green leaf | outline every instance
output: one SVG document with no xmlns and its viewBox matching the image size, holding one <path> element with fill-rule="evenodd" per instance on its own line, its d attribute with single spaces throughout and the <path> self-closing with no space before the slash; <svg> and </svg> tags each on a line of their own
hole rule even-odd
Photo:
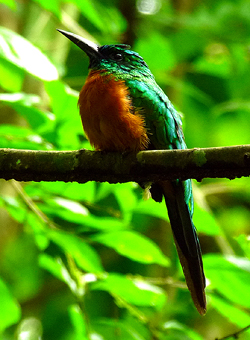
<svg viewBox="0 0 250 340">
<path fill-rule="evenodd" d="M 232 305 L 232 303 L 225 300 L 220 297 L 215 295 L 216 294 L 211 294 L 210 297 L 210 304 L 220 313 L 232 323 L 235 324 L 239 327 L 246 327 L 246 325 L 250 324 L 250 314 L 242 310 L 236 306 Z M 225 331 L 225 335 L 228 335 Z"/>
<path fill-rule="evenodd" d="M 83 231 L 89 228 L 96 230 L 108 231 L 111 230 L 119 230 L 126 229 L 128 224 L 124 221 L 118 218 L 106 217 L 100 217 L 92 215 L 88 215 L 84 220 L 81 226 L 78 226 L 78 232 Z"/>
<path fill-rule="evenodd" d="M 146 200 L 140 200 L 138 203 L 138 204 L 134 210 L 134 212 L 143 214 L 155 217 L 160 218 L 164 220 L 169 221 L 168 216 L 167 208 L 166 207 L 165 202 L 159 203 L 154 201 L 154 200 L 150 198 Z"/>
<path fill-rule="evenodd" d="M 89 182 L 82 184 L 80 184 L 75 182 L 71 183 L 64 183 L 65 185 L 64 190 L 60 192 L 63 196 L 73 200 L 79 200 L 89 202 L 94 202 L 95 192 L 96 183 L 92 181 Z"/>
<path fill-rule="evenodd" d="M 202 340 L 203 338 L 196 332 L 183 324 L 176 321 L 171 321 L 164 322 L 163 329 L 167 332 L 169 339 L 174 339 L 191 340 Z"/>
<path fill-rule="evenodd" d="M 103 268 L 99 257 L 94 248 L 89 245 L 85 241 L 74 235 L 59 231 L 50 231 L 47 236 L 55 243 L 62 248 L 65 252 L 70 254 L 76 262 L 80 268 L 88 272 L 99 273 L 103 272 Z"/>
<path fill-rule="evenodd" d="M 52 145 L 47 142 L 40 135 L 36 134 L 30 129 L 18 126 L 10 125 L 5 125 L 1 124 L 0 127 L 0 144 L 2 148 L 11 148 L 24 149 L 37 150 L 41 149 L 45 150 L 52 149 Z"/>
<path fill-rule="evenodd" d="M 76 201 L 70 200 L 60 197 L 55 197 L 50 199 L 46 197 L 46 204 L 40 204 L 39 206 L 43 212 L 50 216 L 56 216 L 66 221 L 77 224 L 77 232 L 88 230 L 90 228 L 96 230 L 124 229 L 127 225 L 126 222 L 118 218 L 108 217 L 100 217 L 92 215 L 86 207 Z"/>
<path fill-rule="evenodd" d="M 139 54 L 143 56 L 144 60 L 146 61 L 150 68 L 153 73 L 159 71 L 172 69 L 176 65 L 175 55 L 173 52 L 172 47 L 168 41 L 165 36 L 156 31 L 149 31 L 144 37 L 137 41 L 137 45 L 136 43 L 135 49 Z M 157 51 L 157 53 L 152 53 L 152 51 Z M 147 47 L 150 46 L 150 48 Z"/>
<path fill-rule="evenodd" d="M 42 52 L 28 41 L 16 33 L 4 27 L 0 27 L 0 58 L 7 60 L 20 68 L 37 77 L 43 80 L 51 81 L 52 80 L 58 79 L 58 73 L 56 68 Z"/>
<path fill-rule="evenodd" d="M 41 288 L 41 285 L 44 283 L 42 278 L 41 273 L 38 269 L 37 264 L 37 260 L 38 250 L 34 242 L 33 237 L 31 233 L 22 233 L 20 232 L 10 239 L 7 246 L 5 246 L 4 252 L 1 260 L 2 262 L 2 268 L 8 268 L 8 273 L 13 293 L 19 301 L 27 301 L 35 296 Z"/>
<path fill-rule="evenodd" d="M 179 63 L 181 63 L 185 62 L 196 55 L 200 55 L 200 54 L 204 49 L 206 45 L 206 39 L 205 35 L 200 36 L 200 32 L 196 32 L 186 29 L 182 30 L 176 30 L 172 35 L 170 41 L 170 43 L 175 53 L 175 55 Z"/>
<path fill-rule="evenodd" d="M 89 214 L 89 213 L 88 209 L 78 202 L 76 201 L 70 200 L 60 197 L 56 197 L 50 200 L 56 204 L 54 205 L 56 205 L 63 208 L 63 210 L 69 212 L 70 215 L 78 215 L 83 218 Z M 50 203 L 49 201 L 48 203 Z M 73 220 L 74 222 L 74 219 Z"/>
<path fill-rule="evenodd" d="M 56 129 L 56 142 L 61 149 L 78 149 L 82 147 L 80 141 L 79 136 L 85 135 L 84 134 L 78 109 L 77 105 L 78 97 L 78 93 L 69 88 L 68 86 L 59 81 L 53 81 L 45 84 L 46 90 L 50 98 L 52 110 L 56 117 L 57 126 Z"/>
<path fill-rule="evenodd" d="M 55 118 L 53 114 L 43 111 L 33 106 L 40 104 L 41 100 L 40 97 L 33 95 L 22 93 L 17 93 L 9 94 L 3 93 L 5 94 L 0 94 L 0 102 L 6 103 L 10 105 L 25 118 L 30 125 L 33 130 L 37 132 L 46 129 L 51 129 L 54 124 Z"/>
<path fill-rule="evenodd" d="M 43 268 L 49 271 L 49 272 L 60 280 L 66 283 L 76 298 L 82 299 L 86 291 L 86 285 L 90 282 L 96 281 L 96 276 L 90 273 L 83 275 L 79 271 L 75 266 L 70 267 L 71 270 L 68 269 L 59 256 L 54 258 L 49 255 L 45 254 L 41 254 L 39 257 L 39 265 Z"/>
<path fill-rule="evenodd" d="M 2 88 L 8 91 L 14 92 L 18 92 L 21 91 L 23 85 L 24 75 L 25 74 L 24 70 L 11 63 L 7 60 L 1 59 L 0 57 L 0 84 Z"/>
<path fill-rule="evenodd" d="M 248 141 L 249 136 L 250 122 L 247 118 L 249 114 L 249 109 L 246 115 L 246 110 L 237 110 L 237 111 L 233 110 L 221 115 L 217 119 L 217 123 L 214 127 L 213 132 L 213 138 L 216 138 L 216 143 L 219 145 L 235 145 L 248 144 L 249 140 Z"/>
<path fill-rule="evenodd" d="M 53 81 L 45 84 L 45 88 L 50 98 L 51 104 L 52 109 L 58 120 L 58 121 L 73 120 L 77 117 L 79 122 L 81 122 L 77 106 L 78 97 L 79 93 L 73 90 L 68 86 L 60 81 Z"/>
<path fill-rule="evenodd" d="M 199 232 L 212 236 L 218 235 L 221 233 L 220 228 L 217 222 L 212 213 L 207 211 L 197 204 L 195 202 L 194 207 L 194 211 L 193 220 L 194 224 L 197 228 L 198 232 Z"/>
<path fill-rule="evenodd" d="M 242 205 L 236 205 L 222 211 L 220 215 L 220 222 L 222 226 L 227 226 L 227 230 L 226 231 L 228 235 L 234 236 L 238 235 L 239 232 L 247 232 L 246 226 L 248 225 L 250 217 L 250 212 L 248 208 Z M 241 196 L 244 201 L 244 196 L 243 192 L 239 191 L 239 195 L 241 195 Z M 230 223 L 228 223 L 228 220 L 230 220 Z"/>
<path fill-rule="evenodd" d="M 27 214 L 27 210 L 24 204 L 17 199 L 16 197 L 8 196 L 2 196 L 0 199 L 4 204 L 5 207 L 8 212 L 12 217 L 14 219 L 20 223 L 22 223 L 25 221 Z"/>
<path fill-rule="evenodd" d="M 16 103 L 23 106 L 31 106 L 36 105 L 41 103 L 41 100 L 39 96 L 31 94 L 21 93 L 0 93 L 0 98 L 1 102 L 10 103 Z"/>
<path fill-rule="evenodd" d="M 209 280 L 214 288 L 222 295 L 234 303 L 239 304 L 245 307 L 249 308 L 250 306 L 249 281 L 250 283 L 250 261 L 247 259 L 234 256 L 230 256 L 224 257 L 220 255 L 210 255 L 204 255 L 204 265 L 206 276 Z"/>
<path fill-rule="evenodd" d="M 121 210 L 123 214 L 130 214 L 134 208 L 137 204 L 138 201 L 134 192 L 132 183 L 123 183 L 125 184 L 120 184 L 115 186 L 114 189 L 114 194 L 119 204 Z"/>
<path fill-rule="evenodd" d="M 89 340 L 89 338 L 87 335 L 86 324 L 85 318 L 81 310 L 77 304 L 69 306 L 69 314 L 74 331 L 74 340 Z"/>
<path fill-rule="evenodd" d="M 94 3 L 89 0 L 85 0 L 84 2 L 80 2 L 75 0 L 74 1 L 75 4 L 85 17 L 94 25 L 99 29 L 102 31 L 103 29 L 105 32 L 105 27 L 104 23 L 100 14 L 96 9 L 96 7 Z"/>
<path fill-rule="evenodd" d="M 242 234 L 237 237 L 236 238 L 237 241 L 241 248 L 244 252 L 248 258 L 249 260 L 250 258 L 250 239 L 248 235 Z"/>
<path fill-rule="evenodd" d="M 35 0 L 38 4 L 49 12 L 53 13 L 54 14 L 60 19 L 61 17 L 61 1 L 57 0 Z"/>
<path fill-rule="evenodd" d="M 45 195 L 59 195 L 74 201 L 82 201 L 90 203 L 94 202 L 95 195 L 95 191 L 96 183 L 92 181 L 82 184 L 74 182 L 70 183 L 61 182 L 47 182 L 33 183 L 26 186 L 25 189 L 28 194 L 32 196 L 40 196 L 42 200 Z"/>
<path fill-rule="evenodd" d="M 15 1 L 13 0 L 1 0 L 1 4 L 2 3 L 9 7 L 11 10 L 16 11 L 17 7 L 17 5 Z"/>
<path fill-rule="evenodd" d="M 92 284 L 92 289 L 104 290 L 109 292 L 110 294 L 116 298 L 120 298 L 124 300 L 128 303 L 139 306 L 149 306 L 161 309 L 166 301 L 166 297 L 164 291 L 160 288 L 152 285 L 148 283 L 142 279 L 129 279 L 128 277 L 111 273 L 107 277 Z"/>
<path fill-rule="evenodd" d="M 46 227 L 47 227 L 44 222 L 42 222 L 40 218 L 32 212 L 28 212 L 26 218 L 25 223 L 31 227 L 29 228 L 32 228 L 37 246 L 39 247 L 39 249 L 43 250 L 47 248 L 49 244 L 49 240 L 46 233 Z"/>
<path fill-rule="evenodd" d="M 98 183 L 96 197 L 96 201 L 102 200 L 104 199 L 112 193 L 115 192 L 117 184 L 111 184 L 107 182 L 100 182 L 102 183 Z"/>
<path fill-rule="evenodd" d="M 104 233 L 92 237 L 93 240 L 103 244 L 116 250 L 120 254 L 138 262 L 150 264 L 151 263 L 156 263 L 163 266 L 169 266 L 169 260 L 161 251 L 158 246 L 145 236 L 138 233 L 134 231 L 116 231 L 114 232 Z"/>
<path fill-rule="evenodd" d="M 117 334 L 119 334 L 119 340 L 144 340 L 148 339 L 148 337 L 144 337 L 139 331 L 133 328 L 130 324 L 120 321 L 116 319 L 106 319 L 102 319 L 94 322 L 93 327 L 95 331 L 93 335 L 93 339 L 98 339 L 118 340 Z"/>
<path fill-rule="evenodd" d="M 60 280 L 64 282 L 68 285 L 72 292 L 78 293 L 77 292 L 77 285 L 75 281 L 73 280 L 63 262 L 59 257 L 54 258 L 46 254 L 41 254 L 39 257 L 39 264 L 40 266 L 48 271 Z"/>
<path fill-rule="evenodd" d="M 231 70 L 231 62 L 230 57 L 228 54 L 228 50 L 221 44 L 222 45 L 216 44 L 209 46 L 210 50 L 210 54 L 206 56 L 198 59 L 194 64 L 194 68 L 196 72 L 205 73 L 220 77 L 226 78 L 230 76 Z M 212 50 L 216 51 L 216 48 L 219 53 L 211 53 Z"/>
<path fill-rule="evenodd" d="M 20 307 L 8 289 L 5 283 L 0 278 L 0 307 L 1 305 L 0 312 L 0 333 L 8 327 L 16 323 L 20 320 L 21 316 L 21 311 Z"/>
</svg>

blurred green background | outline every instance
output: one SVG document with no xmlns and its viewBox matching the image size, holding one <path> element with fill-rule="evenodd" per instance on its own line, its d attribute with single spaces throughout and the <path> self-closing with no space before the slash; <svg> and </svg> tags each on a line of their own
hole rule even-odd
<svg viewBox="0 0 250 340">
<path fill-rule="evenodd" d="M 124 340 L 215 339 L 233 333 L 250 324 L 250 182 L 247 177 L 230 181 L 225 179 L 206 179 L 199 183 L 194 182 L 195 208 L 194 221 L 199 233 L 207 282 L 208 312 L 202 318 L 193 306 L 177 257 L 164 204 L 143 200 L 141 191 L 135 183 L 111 185 L 107 183 L 20 183 L 0 180 L 0 340 L 86 340 Z M 90 147 L 83 133 L 77 107 L 77 96 L 87 76 L 88 61 L 84 53 L 55 30 L 60 27 L 101 44 L 126 43 L 142 55 L 161 86 L 179 111 L 183 113 L 184 131 L 188 147 L 211 147 L 250 143 L 250 0 L 244 0 L 171 0 L 82 0 L 77 1 L 41 0 L 27 1 L 1 0 L 0 7 L 0 147 L 42 150 L 72 150 Z M 240 334 L 240 339 L 250 339 L 250 331 Z"/>
</svg>

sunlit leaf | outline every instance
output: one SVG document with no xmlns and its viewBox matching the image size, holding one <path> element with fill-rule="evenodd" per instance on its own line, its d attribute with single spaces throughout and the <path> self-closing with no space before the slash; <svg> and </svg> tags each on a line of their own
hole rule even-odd
<svg viewBox="0 0 250 340">
<path fill-rule="evenodd" d="M 109 274 L 107 277 L 97 282 L 93 283 L 92 289 L 105 290 L 115 297 L 119 297 L 123 299 L 127 302 L 135 305 L 142 306 L 150 306 L 160 308 L 164 305 L 166 298 L 164 291 L 160 288 L 152 285 L 143 280 L 137 279 L 129 279 L 128 277 L 116 274 Z"/>
<path fill-rule="evenodd" d="M 5 94 L 0 94 L 0 102 L 8 104 L 11 106 L 18 112 L 25 117 L 27 121 L 33 129 L 35 131 L 41 131 L 41 126 L 44 129 L 45 124 L 47 128 L 52 126 L 55 119 L 52 114 L 39 109 L 34 105 L 40 104 L 41 100 L 38 96 L 22 93 L 17 93 L 9 94 L 3 93 Z"/>
<path fill-rule="evenodd" d="M 21 93 L 10 93 L 12 94 L 6 93 L 0 93 L 0 98 L 1 102 L 12 103 L 17 103 L 24 106 L 30 106 L 35 105 L 40 103 L 41 101 L 40 97 L 36 95 L 34 95 L 23 93 L 19 92 Z"/>
<path fill-rule="evenodd" d="M 77 200 L 81 200 L 89 202 L 93 202 L 95 194 L 95 182 L 91 181 L 83 184 L 75 183 L 77 182 L 69 183 L 63 183 L 66 184 L 64 189 L 62 193 L 62 190 L 61 193 L 64 197 L 68 197 L 70 199 Z"/>
<path fill-rule="evenodd" d="M 228 301 L 214 294 L 211 294 L 210 298 L 210 302 L 212 306 L 226 318 L 231 322 L 236 325 L 243 328 L 250 324 L 250 314 L 246 312 L 242 309 Z M 225 331 L 225 337 L 229 333 Z"/>
<path fill-rule="evenodd" d="M 127 229 L 127 225 L 126 221 L 123 220 L 118 218 L 112 217 L 100 217 L 92 215 L 88 215 L 84 220 L 81 226 L 77 226 L 79 231 L 88 229 L 89 228 L 96 230 L 108 231 L 112 230 L 113 231 Z"/>
<path fill-rule="evenodd" d="M 87 216 L 89 213 L 88 209 L 87 209 L 82 205 L 79 203 L 75 201 L 69 200 L 63 198 L 57 197 L 55 197 L 54 200 L 55 203 L 59 206 L 68 210 L 72 213 L 74 214 L 78 214 L 83 216 Z"/>
<path fill-rule="evenodd" d="M 88 0 L 81 2 L 74 0 L 74 2 L 84 17 L 88 20 L 97 28 L 102 32 L 108 32 L 117 33 L 125 30 L 126 26 L 126 22 L 121 14 L 118 9 L 110 4 L 108 7 L 100 2 L 93 3 L 92 1 Z"/>
<path fill-rule="evenodd" d="M 174 67 L 176 62 L 174 53 L 171 46 L 164 36 L 159 33 L 155 31 L 150 31 L 145 37 L 140 39 L 137 43 L 135 48 L 138 53 L 143 56 L 143 57 L 149 66 L 152 72 L 164 69 L 166 70 Z M 152 54 L 152 51 L 157 51 L 157 53 Z M 150 48 L 147 47 L 150 46 Z"/>
<path fill-rule="evenodd" d="M 141 332 L 128 323 L 114 319 L 108 318 L 104 318 L 100 320 L 96 320 L 94 323 L 94 330 L 91 335 L 91 339 L 95 340 L 101 340 L 105 339 L 112 340 L 117 340 L 117 334 L 119 334 L 119 338 L 122 340 L 144 340 L 148 339 L 148 338 L 144 336 Z"/>
<path fill-rule="evenodd" d="M 213 254 L 204 256 L 204 266 L 206 275 L 209 280 L 214 288 L 223 296 L 234 303 L 241 305 L 248 308 L 250 307 L 250 294 L 248 293 L 249 289 L 250 275 L 250 260 L 244 258 L 234 257 L 232 256 L 228 257 L 224 257 L 220 255 L 211 255 Z"/>
<path fill-rule="evenodd" d="M 59 195 L 75 201 L 93 202 L 95 195 L 95 189 L 96 183 L 91 181 L 83 184 L 81 184 L 74 182 L 70 183 L 70 182 L 66 183 L 61 181 L 62 182 L 41 182 L 38 184 L 33 183 L 25 187 L 26 192 L 31 195 L 40 196 L 44 196 L 45 193 L 53 196 L 57 196 Z"/>
<path fill-rule="evenodd" d="M 66 283 L 74 295 L 78 298 L 82 298 L 86 291 L 85 287 L 84 282 L 79 283 L 79 272 L 77 268 L 76 271 L 72 273 L 72 272 L 64 263 L 60 257 L 56 257 L 54 258 L 46 254 L 41 254 L 39 257 L 39 262 L 40 266 L 48 271 L 54 276 L 58 278 L 60 280 Z M 95 277 L 94 275 L 90 274 L 93 276 L 95 281 Z"/>
<path fill-rule="evenodd" d="M 89 338 L 87 335 L 86 324 L 85 317 L 78 305 L 71 305 L 69 308 L 69 315 L 73 326 L 74 332 L 74 339 L 77 340 L 89 340 Z"/>
<path fill-rule="evenodd" d="M 212 214 L 212 212 L 209 212 L 204 209 L 197 204 L 195 204 L 194 207 L 194 211 L 193 220 L 194 224 L 197 228 L 198 232 L 200 232 L 209 235 L 216 235 L 220 234 L 220 228 L 215 218 Z"/>
<path fill-rule="evenodd" d="M 96 196 L 96 201 L 101 200 L 105 198 L 116 190 L 116 184 L 112 184 L 105 182 L 100 182 L 102 183 L 98 183 L 97 191 Z"/>
<path fill-rule="evenodd" d="M 248 114 L 244 111 L 240 110 L 236 112 L 229 112 L 225 114 L 221 115 L 217 118 L 217 123 L 214 128 L 213 133 L 214 138 L 216 138 L 216 143 L 219 145 L 235 145 L 248 144 L 249 140 L 249 136 L 248 134 L 250 127 L 250 123 L 248 118 L 247 120 Z"/>
<path fill-rule="evenodd" d="M 26 212 L 25 224 L 29 225 L 32 228 L 37 246 L 39 247 L 39 249 L 43 250 L 47 248 L 49 244 L 49 240 L 46 234 L 46 223 L 38 216 L 32 212 L 28 212 L 27 214 Z"/>
<path fill-rule="evenodd" d="M 169 339 L 170 338 L 176 339 L 195 340 L 202 340 L 203 338 L 196 332 L 185 325 L 176 321 L 166 321 L 168 322 L 164 323 L 163 328 L 167 331 Z"/>
<path fill-rule="evenodd" d="M 84 135 L 80 117 L 79 112 L 77 105 L 78 97 L 78 93 L 74 91 L 60 81 L 55 81 L 46 83 L 45 87 L 48 94 L 50 98 L 52 110 L 53 114 L 55 114 L 57 122 L 56 135 L 56 142 L 59 147 L 63 149 L 78 149 L 82 147 L 79 137 L 80 136 Z"/>
<path fill-rule="evenodd" d="M 16 10 L 17 6 L 16 2 L 13 0 L 1 0 L 1 3 L 3 3 L 11 9 L 14 10 Z"/>
<path fill-rule="evenodd" d="M 14 92 L 18 92 L 21 91 L 23 83 L 25 73 L 23 69 L 21 69 L 7 60 L 3 59 L 0 58 L 0 84 L 2 88 L 8 91 Z"/>
<path fill-rule="evenodd" d="M 13 148 L 24 149 L 37 150 L 41 149 L 44 150 L 52 149 L 52 145 L 42 138 L 40 135 L 36 134 L 30 129 L 23 127 L 12 125 L 0 125 L 0 144 L 2 148 Z"/>
<path fill-rule="evenodd" d="M 228 210 L 222 211 L 220 215 L 220 221 L 222 225 L 228 224 L 227 232 L 229 234 L 233 236 L 236 236 L 241 233 L 247 232 L 246 226 L 248 225 L 250 217 L 250 212 L 248 208 L 243 206 L 244 205 L 238 205 L 240 206 L 235 206 Z M 244 197 L 243 191 L 242 194 L 242 198 Z M 231 221 L 228 223 L 228 219 Z"/>
<path fill-rule="evenodd" d="M 50 12 L 54 13 L 59 19 L 61 16 L 61 6 L 60 8 L 61 1 L 55 0 L 49 0 L 51 1 L 43 0 L 35 0 L 39 5 Z"/>
<path fill-rule="evenodd" d="M 164 266 L 168 266 L 169 262 L 168 258 L 164 255 L 156 244 L 152 241 L 146 237 L 134 231 L 119 231 L 115 232 L 109 232 L 97 235 L 92 237 L 92 239 L 116 250 L 120 254 L 129 258 L 135 261 L 146 263 L 156 263 Z"/>
<path fill-rule="evenodd" d="M 68 221 L 77 225 L 77 230 L 78 232 L 86 230 L 90 228 L 96 230 L 108 230 L 112 229 L 115 230 L 120 229 L 124 229 L 127 225 L 126 221 L 115 217 L 101 217 L 90 214 L 89 210 L 83 205 L 75 201 L 68 200 L 63 198 L 56 197 L 52 198 L 46 198 L 46 203 L 42 204 L 39 204 L 39 206 L 43 212 L 52 217 L 58 217 L 63 220 Z"/>
<path fill-rule="evenodd" d="M 0 316 L 1 320 L 0 325 L 0 331 L 2 331 L 6 328 L 18 322 L 21 316 L 21 311 L 20 307 L 15 299 L 12 295 L 4 282 L 0 279 L 0 306 L 1 304 L 0 312 Z"/>
<path fill-rule="evenodd" d="M 25 70 L 35 76 L 41 79 L 49 81 L 54 80 L 58 78 L 58 73 L 56 68 L 42 52 L 28 41 L 16 33 L 4 27 L 0 27 L 0 58 L 2 58 L 9 61 L 15 65 Z"/>
<path fill-rule="evenodd" d="M 63 249 L 67 253 L 71 255 L 79 266 L 79 267 L 88 272 L 99 273 L 103 271 L 102 265 L 99 257 L 93 247 L 92 247 L 83 240 L 76 236 L 59 231 L 50 231 L 48 235 L 50 239 Z"/>
<path fill-rule="evenodd" d="M 13 219 L 14 219 L 20 223 L 23 223 L 25 220 L 27 213 L 26 208 L 25 210 L 25 205 L 21 202 L 15 197 L 9 196 L 4 196 L 4 194 L 1 198 L 2 203 L 3 202 L 6 209 L 9 213 Z"/>
<path fill-rule="evenodd" d="M 58 257 L 54 258 L 44 253 L 42 253 L 39 257 L 39 265 L 43 268 L 50 272 L 51 274 L 67 284 L 73 292 L 77 292 L 77 285 L 69 273 L 62 260 Z"/>
<path fill-rule="evenodd" d="M 134 208 L 137 204 L 137 199 L 132 186 L 131 183 L 127 183 L 122 185 L 118 185 L 115 187 L 114 194 L 118 203 L 124 219 L 129 223 L 132 217 L 132 213 Z"/>
<path fill-rule="evenodd" d="M 154 201 L 154 200 L 150 198 L 146 200 L 140 200 L 134 210 L 137 213 L 141 213 L 147 215 L 152 216 L 163 219 L 169 221 L 168 216 L 168 214 L 166 206 L 164 202 L 160 203 Z"/>
<path fill-rule="evenodd" d="M 246 255 L 247 255 L 248 259 L 250 259 L 250 239 L 249 235 L 242 234 L 237 237 L 236 238 L 237 241 L 240 246 Z"/>
</svg>

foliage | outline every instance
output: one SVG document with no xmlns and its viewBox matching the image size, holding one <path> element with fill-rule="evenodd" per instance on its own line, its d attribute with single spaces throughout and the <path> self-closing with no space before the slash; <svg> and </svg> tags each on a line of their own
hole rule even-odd
<svg viewBox="0 0 250 340">
<path fill-rule="evenodd" d="M 208 313 L 202 319 L 193 307 L 174 248 L 165 205 L 143 200 L 141 191 L 136 184 L 113 185 L 106 183 L 29 183 L 1 182 L 0 211 L 1 228 L 0 291 L 0 339 L 56 339 L 60 340 L 111 339 L 210 339 L 224 336 L 250 324 L 250 263 L 249 224 L 250 188 L 249 179 L 232 180 L 206 180 L 193 186 L 196 202 L 194 220 L 198 230 L 204 255 L 204 267 L 207 278 Z M 72 150 L 91 147 L 83 134 L 77 107 L 78 92 L 86 79 L 88 62 L 84 54 L 57 32 L 55 28 L 60 27 L 104 44 L 116 42 L 128 43 L 144 57 L 159 83 L 179 110 L 184 113 L 184 130 L 188 147 L 204 147 L 249 143 L 250 113 L 249 66 L 250 0 L 223 1 L 209 0 L 201 2 L 151 0 L 123 1 L 107 0 L 104 4 L 99 0 L 87 0 L 67 2 L 40 0 L 24 2 L 2 0 L 0 6 L 0 120 L 0 147 L 54 150 Z M 242 339 L 250 339 L 249 331 L 240 335 Z"/>
</svg>

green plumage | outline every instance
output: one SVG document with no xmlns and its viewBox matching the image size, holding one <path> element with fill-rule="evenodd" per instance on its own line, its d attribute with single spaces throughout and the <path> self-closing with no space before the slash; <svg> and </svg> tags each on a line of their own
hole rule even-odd
<svg viewBox="0 0 250 340">
<path fill-rule="evenodd" d="M 129 90 L 134 108 L 140 108 L 144 118 L 150 141 L 149 149 L 186 149 L 182 127 L 182 122 L 180 114 L 174 108 L 167 96 L 157 84 L 153 75 L 142 57 L 137 53 L 128 49 L 128 45 L 104 45 L 99 48 L 99 51 L 104 57 L 98 60 L 94 59 L 92 63 L 90 61 L 90 68 L 98 70 L 105 70 L 104 74 L 111 74 L 115 79 L 124 81 Z M 193 198 L 192 194 L 191 181 L 189 180 L 183 182 L 186 203 L 191 209 L 190 213 L 193 214 Z M 122 55 L 122 61 L 116 61 L 116 55 Z"/>
<path fill-rule="evenodd" d="M 186 147 L 182 130 L 182 124 L 181 117 L 175 109 L 166 95 L 156 83 L 154 78 L 143 58 L 135 52 L 130 50 L 128 45 L 109 45 L 99 46 L 71 33 L 60 30 L 59 31 L 81 48 L 88 56 L 90 60 L 90 69 L 94 70 L 101 71 L 103 75 L 111 75 L 113 79 L 123 81 L 127 88 L 132 102 L 131 113 L 138 111 L 144 118 L 148 136 L 150 141 L 148 149 L 185 149 Z M 188 287 L 196 307 L 201 314 L 204 314 L 206 310 L 205 287 L 205 280 L 200 247 L 195 228 L 192 221 L 193 209 L 193 199 L 191 181 L 189 180 L 183 181 L 177 180 L 175 181 L 163 181 L 152 183 L 151 190 L 152 198 L 159 202 L 164 197 L 168 209 L 168 213 L 178 253 Z"/>
</svg>

